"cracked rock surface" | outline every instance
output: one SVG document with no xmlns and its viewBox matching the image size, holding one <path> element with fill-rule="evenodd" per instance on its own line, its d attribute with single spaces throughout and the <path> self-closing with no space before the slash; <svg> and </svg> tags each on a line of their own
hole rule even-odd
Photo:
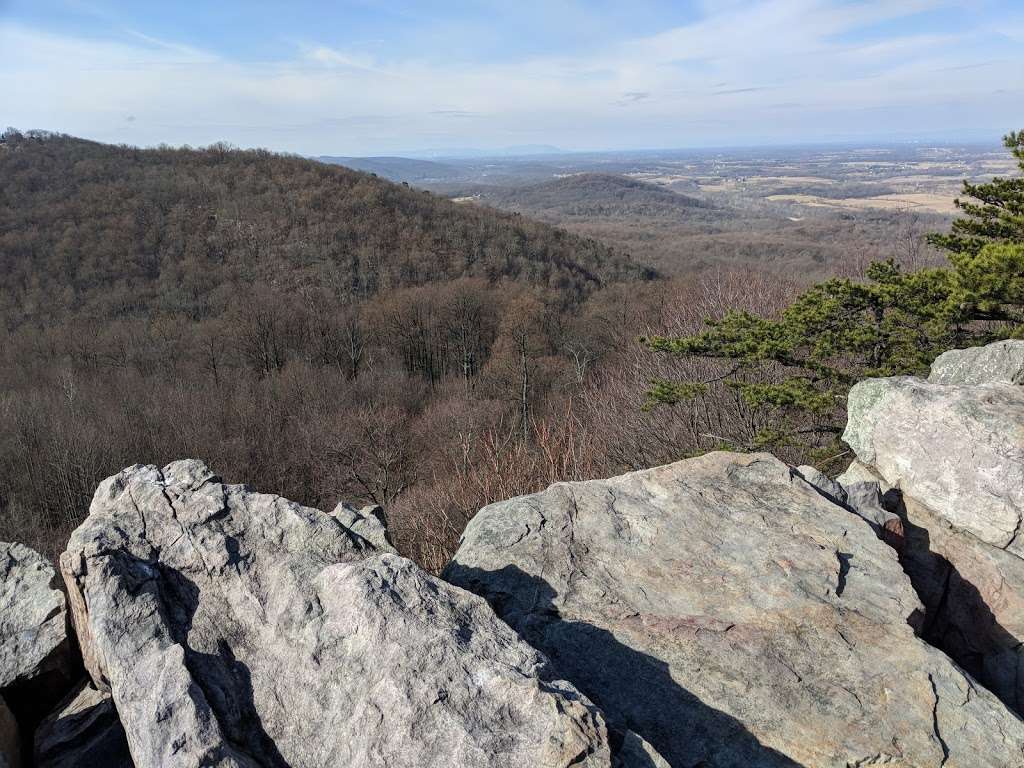
<svg viewBox="0 0 1024 768">
<path fill-rule="evenodd" d="M 976 384 L 1003 383 L 1024 384 L 1024 340 L 1004 340 L 989 345 L 959 350 L 950 350 L 939 356 L 932 365 L 928 381 L 940 384 Z"/>
<path fill-rule="evenodd" d="M 910 378 L 879 379 L 860 383 L 850 393 L 847 440 L 859 456 L 846 474 L 876 478 L 887 488 L 887 506 L 903 518 L 907 536 L 902 562 L 928 611 L 922 635 L 949 654 L 1019 714 L 1024 714 L 1024 539 L 1019 533 L 1024 512 L 1024 387 L 1019 384 L 1024 363 L 1024 341 L 1006 341 L 982 347 L 948 352 L 937 358 L 928 381 Z"/>
<path fill-rule="evenodd" d="M 898 515 L 884 508 L 880 484 L 877 480 L 858 479 L 848 471 L 846 477 L 831 479 L 813 467 L 805 465 L 796 468 L 796 472 L 827 498 L 846 508 L 866 521 L 879 537 L 899 551 L 903 548 L 904 528 L 902 519 Z"/>
<path fill-rule="evenodd" d="M 504 619 L 550 658 L 557 671 L 595 701 L 621 738 L 634 731 L 671 766 L 832 766 L 999 767 L 1024 765 L 1024 723 L 937 650 L 915 636 L 923 609 L 893 550 L 878 539 L 867 522 L 826 498 L 787 466 L 769 455 L 714 454 L 606 480 L 556 484 L 544 492 L 487 506 L 472 520 L 444 577 L 486 597 Z"/>
<path fill-rule="evenodd" d="M 910 497 L 899 500 L 899 508 L 906 521 L 907 543 L 902 555 L 904 567 L 926 607 L 922 636 L 934 645 L 942 649 L 1019 715 L 1024 715 L 1024 649 L 1020 646 L 1024 633 L 1024 560 L 999 548 L 990 546 L 958 530 Z"/>
<path fill-rule="evenodd" d="M 219 481 L 200 461 L 179 461 L 162 468 L 136 465 L 101 483 L 86 521 L 76 530 L 61 560 L 87 665 L 97 690 L 109 693 L 124 726 L 135 766 L 349 766 L 407 768 L 431 765 L 515 767 L 609 766 L 610 758 L 604 721 L 591 703 L 569 684 L 551 677 L 544 658 L 520 640 L 481 599 L 424 574 L 413 563 L 381 549 L 388 547 L 377 515 L 346 508 L 327 513 Z"/>
<path fill-rule="evenodd" d="M 950 385 L 928 382 L 910 376 L 861 381 L 851 389 L 848 399 L 848 423 L 843 438 L 855 452 L 859 460 L 872 467 L 886 481 L 929 508 L 951 524 L 990 545 L 1024 556 L 1024 536 L 1019 536 L 1024 515 L 1024 387 L 1011 384 Z"/>
<path fill-rule="evenodd" d="M 65 596 L 59 589 L 60 580 L 51 564 L 40 554 L 20 544 L 0 542 L 0 694 L 25 739 L 42 718 L 66 695 L 81 677 L 81 668 L 71 635 Z"/>
</svg>

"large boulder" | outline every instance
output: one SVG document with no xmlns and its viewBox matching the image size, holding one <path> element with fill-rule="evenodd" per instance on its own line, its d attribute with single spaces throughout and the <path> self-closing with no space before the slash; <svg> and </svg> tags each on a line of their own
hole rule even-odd
<svg viewBox="0 0 1024 768">
<path fill-rule="evenodd" d="M 35 768 L 75 768 L 79 766 L 93 766 L 105 768 L 133 768 L 125 733 L 110 695 L 84 682 L 48 717 L 40 724 L 35 736 Z"/>
<path fill-rule="evenodd" d="M 504 619 L 551 659 L 557 670 L 599 705 L 618 734 L 638 733 L 672 766 L 836 766 L 869 765 L 1000 767 L 1024 764 L 1024 724 L 941 653 L 916 637 L 923 609 L 893 550 L 878 539 L 865 521 L 832 502 L 773 456 L 717 453 L 608 480 L 556 484 L 544 492 L 487 506 L 470 523 L 445 578 L 485 596 Z"/>
<path fill-rule="evenodd" d="M 988 545 L 950 525 L 946 520 L 908 496 L 896 496 L 892 499 L 905 522 L 907 538 L 901 557 L 903 565 L 926 608 L 926 617 L 920 633 L 930 643 L 942 649 L 1018 714 L 1024 716 L 1024 649 L 1021 644 L 1024 633 L 1024 560 L 1002 549 Z"/>
<path fill-rule="evenodd" d="M 981 347 L 948 351 L 938 357 L 932 364 L 928 382 L 941 384 L 976 384 L 999 383 L 1024 384 L 1024 340 L 1005 340 Z"/>
<path fill-rule="evenodd" d="M 878 472 L 887 482 L 936 512 L 951 524 L 989 544 L 1024 556 L 1024 536 L 1019 536 L 1024 510 L 1024 387 L 1008 384 L 960 385 L 935 384 L 908 376 L 861 381 L 851 389 L 848 399 L 848 424 L 843 437 L 860 460 Z"/>
<path fill-rule="evenodd" d="M 426 575 L 408 561 L 380 549 L 385 542 L 377 515 L 346 509 L 327 514 L 275 496 L 220 482 L 200 461 L 180 461 L 163 468 L 133 466 L 100 484 L 86 521 L 73 535 L 62 561 L 86 660 L 97 690 L 109 692 L 126 731 L 132 757 L 139 768 L 186 766 L 337 766 L 408 768 L 427 765 L 492 766 L 609 766 L 610 758 L 604 724 L 597 710 L 569 684 L 550 677 L 545 660 L 500 622 L 484 601 Z"/>
<path fill-rule="evenodd" d="M 83 676 L 71 632 L 65 597 L 59 588 L 60 580 L 51 564 L 35 551 L 20 544 L 0 542 L 0 695 L 18 722 L 23 738 L 29 738 L 36 725 L 72 688 Z"/>
<path fill-rule="evenodd" d="M 947 653 L 1018 713 L 1024 715 L 1024 540 L 1020 534 L 1024 512 L 1024 387 L 1019 386 L 1024 357 L 1024 342 L 1008 342 L 946 353 L 936 360 L 928 381 L 906 377 L 872 380 L 856 385 L 850 393 L 846 439 L 859 457 L 839 480 L 875 478 L 885 490 L 886 507 L 901 516 L 907 533 L 901 562 L 927 609 L 922 635 Z"/>
</svg>

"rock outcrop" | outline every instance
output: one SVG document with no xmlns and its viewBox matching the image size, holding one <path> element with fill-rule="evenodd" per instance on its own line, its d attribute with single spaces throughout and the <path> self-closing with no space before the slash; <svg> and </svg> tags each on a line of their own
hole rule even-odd
<svg viewBox="0 0 1024 768">
<path fill-rule="evenodd" d="M 880 537 L 900 552 L 904 543 L 904 527 L 902 519 L 896 514 L 886 509 L 884 505 L 880 485 L 877 480 L 865 478 L 858 479 L 850 475 L 842 482 L 840 478 L 833 480 L 813 467 L 804 465 L 797 468 L 797 473 L 827 498 L 856 514 L 867 522 Z"/>
<path fill-rule="evenodd" d="M 389 537 L 386 518 L 383 509 L 378 505 L 372 505 L 358 510 L 345 503 L 339 503 L 331 513 L 342 525 L 373 545 L 377 551 L 397 553 Z"/>
<path fill-rule="evenodd" d="M 92 765 L 96 768 L 133 768 L 125 733 L 110 695 L 97 690 L 89 684 L 84 684 L 74 692 L 39 726 L 35 736 L 35 768 L 73 768 Z"/>
<path fill-rule="evenodd" d="M 1019 536 L 1024 515 L 1024 387 L 1010 384 L 942 385 L 906 376 L 862 381 L 851 389 L 848 399 L 849 422 L 843 437 L 861 461 L 870 466 L 889 483 L 939 514 L 951 524 L 993 546 L 1024 556 L 1024 536 Z"/>
<path fill-rule="evenodd" d="M 1024 388 L 1017 383 L 1024 360 L 1024 342 L 1000 342 L 986 347 L 948 352 L 935 361 L 928 381 L 910 378 L 879 379 L 860 383 L 851 390 L 846 438 L 859 457 L 843 477 L 876 478 L 886 491 L 886 506 L 902 517 L 907 534 L 902 563 L 927 609 L 921 635 L 946 652 L 1019 714 L 1024 714 L 1024 536 L 1019 535 L 1024 514 Z"/>
<path fill-rule="evenodd" d="M 938 357 L 932 365 L 928 382 L 940 384 L 988 384 L 995 383 L 1024 384 L 1024 340 L 1005 340 L 982 347 L 948 351 Z"/>
<path fill-rule="evenodd" d="M 524 643 L 480 599 L 423 573 L 409 561 L 381 550 L 386 541 L 378 515 L 341 508 L 329 514 L 239 486 L 222 484 L 200 461 L 180 461 L 163 468 L 134 466 L 101 483 L 86 520 L 74 533 L 62 561 L 86 664 L 98 690 L 111 693 L 137 768 L 188 766 L 337 766 L 408 768 L 430 765 L 551 767 L 611 765 L 605 726 L 595 707 L 568 683 L 552 678 L 543 657 Z"/>
<path fill-rule="evenodd" d="M 471 521 L 442 581 L 396 554 L 382 508 L 339 505 L 328 513 L 241 486 L 224 484 L 199 460 L 129 468 L 99 484 L 86 521 L 75 531 L 60 562 L 67 598 L 45 558 L 20 545 L 0 543 L 0 768 L 284 768 L 457 766 L 461 768 L 732 768 L 864 767 L 923 768 L 1024 768 L 1024 342 L 1001 343 L 940 356 L 928 380 L 904 376 L 863 382 L 851 389 L 846 439 L 858 458 L 835 480 L 808 466 L 791 468 L 771 456 L 718 453 L 605 480 L 554 484 L 547 491 L 487 506 Z"/>
<path fill-rule="evenodd" d="M 485 596 L 505 620 L 551 659 L 557 670 L 599 705 L 617 733 L 637 732 L 672 766 L 992 766 L 1024 765 L 1024 724 L 941 653 L 914 635 L 924 611 L 893 550 L 879 540 L 866 522 L 831 501 L 773 456 L 715 454 L 603 481 L 556 484 L 543 493 L 486 506 L 469 525 L 445 578 Z"/>
<path fill-rule="evenodd" d="M 617 751 L 616 759 L 613 763 L 613 768 L 671 768 L 668 762 L 647 742 L 632 731 L 627 731 Z"/>
<path fill-rule="evenodd" d="M 0 721 L 15 721 L 0 725 L 0 731 L 7 734 L 17 727 L 22 741 L 29 739 L 38 722 L 61 700 L 82 677 L 81 667 L 70 628 L 65 598 L 59 587 L 59 578 L 50 563 L 38 553 L 20 544 L 0 542 L 0 699 L 11 716 L 1 715 Z M 1 742 L 10 741 L 9 734 Z"/>
</svg>

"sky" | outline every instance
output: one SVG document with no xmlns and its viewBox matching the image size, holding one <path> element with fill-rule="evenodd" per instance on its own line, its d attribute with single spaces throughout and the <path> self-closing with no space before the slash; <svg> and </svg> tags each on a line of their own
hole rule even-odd
<svg viewBox="0 0 1024 768">
<path fill-rule="evenodd" d="M 385 155 L 551 145 L 569 151 L 745 146 L 828 142 L 993 141 L 1011 129 L 1024 128 L 1024 0 L 680 0 L 343 0 L 333 3 L 242 1 L 0 0 L 0 126 L 51 130 L 115 143 L 205 145 L 218 141 L 310 155 Z"/>
</svg>

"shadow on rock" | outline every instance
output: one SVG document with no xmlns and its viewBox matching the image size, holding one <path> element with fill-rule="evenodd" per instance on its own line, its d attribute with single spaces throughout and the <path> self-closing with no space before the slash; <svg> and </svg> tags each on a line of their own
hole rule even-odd
<svg viewBox="0 0 1024 768">
<path fill-rule="evenodd" d="M 929 530 L 910 521 L 906 505 L 898 490 L 892 489 L 885 494 L 885 507 L 902 518 L 905 532 L 905 545 L 899 560 L 926 609 L 925 616 L 915 619 L 914 627 L 921 639 L 946 653 L 961 667 L 1019 715 L 1024 715 L 1024 681 L 1019 682 L 1018 668 L 1024 661 L 1020 650 L 1021 640 L 1001 625 L 982 594 L 975 585 L 963 577 L 955 565 L 939 552 L 933 551 Z"/>
<path fill-rule="evenodd" d="M 265 729 L 256 706 L 251 672 L 246 664 L 236 659 L 228 638 L 222 637 L 210 618 L 199 626 L 194 626 L 200 607 L 198 586 L 179 571 L 161 566 L 160 585 L 161 598 L 174 638 L 185 650 L 185 663 L 192 677 L 202 690 L 215 715 L 225 737 L 233 746 L 266 768 L 288 768 L 288 764 Z M 196 645 L 216 647 L 216 653 L 197 650 Z"/>
<path fill-rule="evenodd" d="M 38 729 L 35 739 L 35 768 L 75 768 L 79 766 L 93 766 L 105 768 L 129 768 L 133 766 L 126 735 L 112 701 L 108 696 L 86 684 L 74 691 Z"/>
<path fill-rule="evenodd" d="M 617 750 L 627 729 L 639 734 L 676 768 L 800 768 L 798 763 L 761 743 L 739 720 L 702 702 L 673 679 L 667 663 L 621 643 L 609 631 L 585 622 L 562 619 L 553 601 L 557 594 L 548 583 L 511 565 L 493 572 L 452 564 L 445 574 L 446 579 L 484 597 L 525 640 L 546 654 L 553 664 L 549 674 L 572 682 L 604 711 L 612 734 L 612 746 Z"/>
</svg>

